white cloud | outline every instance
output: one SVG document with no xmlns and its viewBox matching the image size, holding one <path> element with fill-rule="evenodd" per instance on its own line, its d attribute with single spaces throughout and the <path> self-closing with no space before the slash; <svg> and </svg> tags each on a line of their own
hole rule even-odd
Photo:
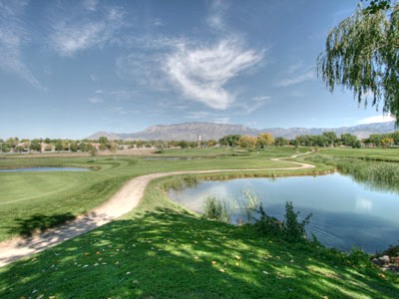
<svg viewBox="0 0 399 299">
<path fill-rule="evenodd" d="M 281 87 L 287 87 L 289 86 L 298 84 L 303 82 L 312 80 L 316 79 L 316 74 L 315 70 L 308 70 L 306 71 L 301 73 L 297 73 L 289 76 L 290 77 L 280 79 L 276 82 L 276 86 Z"/>
<path fill-rule="evenodd" d="M 34 87 L 41 90 L 46 90 L 24 62 L 21 56 L 21 47 L 25 44 L 29 43 L 29 34 L 26 30 L 22 20 L 25 8 L 29 1 L 0 1 L 0 68 L 16 74 Z"/>
<path fill-rule="evenodd" d="M 98 0 L 84 0 L 82 3 L 84 8 L 89 11 L 95 11 L 97 10 Z"/>
<path fill-rule="evenodd" d="M 377 115 L 379 116 L 374 116 L 361 119 L 358 123 L 359 124 L 368 124 L 384 122 L 388 122 L 395 121 L 396 119 L 390 115 Z"/>
<path fill-rule="evenodd" d="M 162 20 L 157 18 L 158 19 L 154 19 L 153 21 L 153 25 L 157 27 L 163 26 L 165 25 L 163 21 Z"/>
<path fill-rule="evenodd" d="M 199 46 L 195 47 L 184 44 L 181 44 L 170 54 L 166 58 L 164 66 L 164 70 L 175 87 L 182 93 L 184 97 L 200 102 L 214 109 L 227 109 L 234 101 L 234 95 L 227 91 L 225 86 L 232 78 L 236 77 L 244 70 L 252 66 L 261 61 L 264 55 L 263 51 L 248 50 L 244 50 L 240 42 L 234 39 L 225 39 L 212 46 Z"/>
<path fill-rule="evenodd" d="M 132 99 L 136 96 L 137 96 L 137 91 L 127 90 L 116 90 L 118 91 L 114 91 L 110 92 L 110 94 L 115 100 L 120 101 L 124 101 Z"/>
<path fill-rule="evenodd" d="M 115 8 L 109 8 L 102 14 L 96 14 L 99 15 L 105 15 L 101 19 L 90 14 L 79 19 L 69 18 L 61 20 L 52 25 L 53 32 L 50 36 L 50 44 L 60 55 L 67 56 L 73 56 L 76 52 L 90 48 L 103 45 L 111 40 L 116 32 L 124 25 L 124 15 L 121 9 Z"/>
<path fill-rule="evenodd" d="M 220 0 L 214 0 L 211 4 L 210 10 L 210 14 L 208 16 L 206 20 L 207 24 L 213 29 L 220 31 L 225 31 L 227 30 L 227 26 L 224 20 L 224 18 L 227 12 L 228 4 L 226 1 Z"/>
<path fill-rule="evenodd" d="M 240 110 L 240 114 L 244 114 L 249 115 L 258 110 L 272 99 L 271 98 L 270 96 L 256 96 L 251 99 L 251 101 L 244 101 L 236 104 L 236 105 Z"/>
<path fill-rule="evenodd" d="M 91 103 L 94 104 L 102 103 L 104 102 L 102 98 L 96 97 L 91 97 L 87 100 Z"/>
<path fill-rule="evenodd" d="M 253 97 L 252 100 L 259 103 L 265 103 L 270 101 L 271 99 L 271 97 L 269 96 L 255 96 L 257 97 Z"/>
</svg>

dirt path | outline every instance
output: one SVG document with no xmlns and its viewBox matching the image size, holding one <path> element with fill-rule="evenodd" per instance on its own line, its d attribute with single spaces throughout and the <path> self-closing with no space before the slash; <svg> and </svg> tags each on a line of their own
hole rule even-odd
<svg viewBox="0 0 399 299">
<path fill-rule="evenodd" d="M 72 221 L 65 223 L 65 224 L 41 234 L 30 238 L 25 238 L 17 237 L 0 243 L 0 267 L 1 267 L 21 258 L 37 253 L 62 242 L 85 233 L 105 224 L 127 213 L 137 206 L 143 196 L 145 189 L 149 182 L 157 178 L 169 176 L 188 174 L 201 174 L 223 172 L 234 172 L 272 170 L 293 170 L 314 168 L 314 165 L 291 161 L 290 162 L 298 166 L 281 168 L 253 169 L 228 169 L 216 170 L 194 171 L 182 171 L 144 175 L 130 180 L 108 201 L 84 215 L 78 217 Z M 284 160 L 284 158 L 275 158 L 274 161 Z M 290 157 L 295 158 L 300 155 Z"/>
</svg>

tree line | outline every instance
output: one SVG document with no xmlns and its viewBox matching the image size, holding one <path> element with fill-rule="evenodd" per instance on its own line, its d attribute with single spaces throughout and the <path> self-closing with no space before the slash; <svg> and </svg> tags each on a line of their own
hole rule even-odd
<svg viewBox="0 0 399 299">
<path fill-rule="evenodd" d="M 49 152 L 80 152 L 109 151 L 114 153 L 119 150 L 138 148 L 151 148 L 161 152 L 168 148 L 183 148 L 181 149 L 212 147 L 218 146 L 227 147 L 238 148 L 246 150 L 260 150 L 272 146 L 286 146 L 327 147 L 332 147 L 343 146 L 355 148 L 366 147 L 388 147 L 399 146 L 399 132 L 383 134 L 372 134 L 367 138 L 359 140 L 357 136 L 347 133 L 338 137 L 335 132 L 324 132 L 320 135 L 301 135 L 292 139 L 288 139 L 283 137 L 275 137 L 270 133 L 262 133 L 257 136 L 233 134 L 224 136 L 218 140 L 195 141 L 179 140 L 164 141 L 160 140 L 108 140 L 105 136 L 95 140 L 88 140 L 52 139 L 48 138 L 42 139 L 20 139 L 17 137 L 9 138 L 5 140 L 0 139 L 0 152 L 5 153 Z"/>
</svg>

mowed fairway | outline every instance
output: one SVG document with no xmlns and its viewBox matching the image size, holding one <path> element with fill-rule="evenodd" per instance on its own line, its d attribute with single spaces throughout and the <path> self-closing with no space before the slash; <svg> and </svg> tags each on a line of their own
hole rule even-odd
<svg viewBox="0 0 399 299">
<path fill-rule="evenodd" d="M 285 161 L 272 161 L 276 156 L 289 157 L 297 151 L 291 147 L 286 149 L 275 149 L 243 156 L 232 156 L 231 151 L 218 149 L 216 151 L 204 150 L 201 159 L 187 160 L 149 160 L 130 157 L 116 158 L 99 158 L 96 162 L 92 162 L 90 158 L 76 158 L 0 159 L 0 168 L 46 166 L 70 166 L 92 168 L 90 172 L 35 172 L 13 173 L 0 173 L 0 241 L 26 232 L 27 228 L 34 231 L 53 226 L 73 217 L 91 210 L 111 197 L 128 179 L 141 175 L 151 173 L 184 170 L 227 169 L 244 169 L 248 168 L 261 169 L 284 167 L 293 167 L 293 164 Z M 201 151 L 197 149 L 191 151 L 185 149 L 183 156 L 191 157 L 201 155 Z M 38 223 L 39 216 L 48 222 Z M 158 155 L 155 157 L 161 157 L 172 154 L 170 152 L 163 155 Z M 217 158 L 213 155 L 222 155 Z"/>
</svg>

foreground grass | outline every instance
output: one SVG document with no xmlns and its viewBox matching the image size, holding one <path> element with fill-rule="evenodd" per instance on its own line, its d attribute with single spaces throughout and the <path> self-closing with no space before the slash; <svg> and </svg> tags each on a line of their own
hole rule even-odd
<svg viewBox="0 0 399 299">
<path fill-rule="evenodd" d="M 179 207 L 165 198 L 161 181 L 151 183 L 142 203 L 137 210 L 114 222 L 34 256 L 9 265 L 0 269 L 0 298 L 7 298 L 101 298 L 327 298 L 397 298 L 399 279 L 366 267 L 356 267 L 351 260 L 341 253 L 305 244 L 288 244 L 278 239 L 262 238 L 248 227 L 236 227 L 226 224 L 203 220 Z"/>
<path fill-rule="evenodd" d="M 61 223 L 66 220 L 90 210 L 107 200 L 130 179 L 140 175 L 157 172 L 167 172 L 181 170 L 228 169 L 239 169 L 252 168 L 257 169 L 287 167 L 292 167 L 291 163 L 283 161 L 275 161 L 269 160 L 277 155 L 288 157 L 296 152 L 294 148 L 274 149 L 257 153 L 250 153 L 245 156 L 232 156 L 229 149 L 202 149 L 206 154 L 219 154 L 224 151 L 226 155 L 215 158 L 206 158 L 191 160 L 147 160 L 143 158 L 126 157 L 114 159 L 110 158 L 99 158 L 95 163 L 89 158 L 50 158 L 44 156 L 40 158 L 16 158 L 0 159 L 0 168 L 32 167 L 49 166 L 74 166 L 94 169 L 90 172 L 6 173 L 0 173 L 0 241 L 4 240 L 19 234 L 26 234 L 27 230 L 41 230 Z M 189 153 L 185 153 L 186 157 L 196 157 L 201 149 L 195 149 Z M 44 222 L 36 221 L 41 218 L 48 220 Z"/>
</svg>

